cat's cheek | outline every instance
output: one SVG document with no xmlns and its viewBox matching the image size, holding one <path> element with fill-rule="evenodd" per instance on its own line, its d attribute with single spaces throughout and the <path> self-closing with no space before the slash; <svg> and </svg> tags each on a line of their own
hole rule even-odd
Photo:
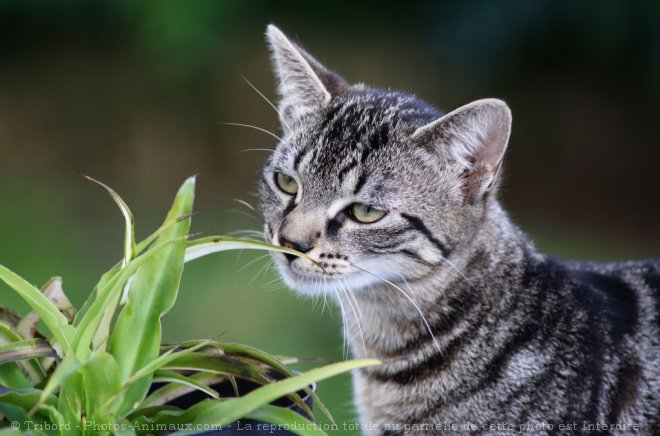
<svg viewBox="0 0 660 436">
<path fill-rule="evenodd" d="M 300 283 L 294 276 L 288 265 L 284 264 L 280 259 L 276 259 L 275 263 L 280 275 L 283 279 L 287 287 L 300 292 L 298 287 Z"/>
<path fill-rule="evenodd" d="M 437 248 L 429 246 L 424 246 L 417 249 L 417 254 L 421 259 L 430 264 L 436 264 L 440 262 L 444 259 L 441 253 L 438 252 Z"/>
</svg>

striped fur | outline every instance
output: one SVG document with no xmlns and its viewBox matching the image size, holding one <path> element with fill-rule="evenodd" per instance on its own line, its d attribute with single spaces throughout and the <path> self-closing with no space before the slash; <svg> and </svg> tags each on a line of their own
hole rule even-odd
<svg viewBox="0 0 660 436">
<path fill-rule="evenodd" d="M 534 434 L 584 432 L 599 424 L 624 425 L 640 434 L 660 434 L 660 261 L 646 261 L 612 264 L 566 262 L 541 254 L 508 217 L 496 199 L 497 182 L 510 131 L 511 115 L 505 103 L 491 99 L 476 101 L 445 115 L 409 94 L 347 84 L 270 25 L 268 33 L 281 92 L 280 114 L 284 135 L 265 164 L 259 186 L 267 240 L 304 249 L 314 261 L 273 253 L 282 276 L 291 287 L 307 295 L 333 294 L 342 311 L 353 355 L 381 358 L 386 364 L 358 371 L 354 376 L 356 402 L 366 434 L 427 434 L 469 431 L 506 434 L 525 429 Z M 370 225 L 352 219 L 350 205 L 360 202 L 387 212 L 383 218 Z M 277 172 L 295 178 L 299 191 L 291 196 L 277 187 Z"/>
</svg>

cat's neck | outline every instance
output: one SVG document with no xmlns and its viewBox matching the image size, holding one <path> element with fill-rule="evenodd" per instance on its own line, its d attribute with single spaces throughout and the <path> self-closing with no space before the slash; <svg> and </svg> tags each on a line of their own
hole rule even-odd
<svg viewBox="0 0 660 436">
<path fill-rule="evenodd" d="M 520 280 L 524 257 L 534 250 L 528 239 L 510 220 L 497 202 L 493 201 L 484 220 L 469 243 L 457 250 L 428 274 L 416 280 L 393 280 L 356 293 L 351 302 L 347 295 L 342 301 L 351 344 L 355 355 L 381 358 L 398 357 L 417 348 L 421 341 L 440 346 L 452 336 L 453 330 L 462 327 L 457 321 L 462 313 L 475 307 L 486 312 L 499 300 L 507 297 L 506 293 L 514 287 L 508 285 Z M 434 340 L 428 330 L 434 331 Z"/>
</svg>

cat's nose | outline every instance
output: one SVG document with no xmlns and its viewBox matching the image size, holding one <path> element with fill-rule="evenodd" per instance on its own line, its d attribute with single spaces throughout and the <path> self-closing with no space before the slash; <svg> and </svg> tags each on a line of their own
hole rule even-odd
<svg viewBox="0 0 660 436">
<path fill-rule="evenodd" d="M 280 245 L 284 247 L 299 251 L 300 252 L 305 253 L 309 251 L 313 248 L 309 241 L 297 241 L 290 239 L 283 235 L 280 235 Z M 291 263 L 297 256 L 293 254 L 287 253 L 283 253 Z"/>
</svg>

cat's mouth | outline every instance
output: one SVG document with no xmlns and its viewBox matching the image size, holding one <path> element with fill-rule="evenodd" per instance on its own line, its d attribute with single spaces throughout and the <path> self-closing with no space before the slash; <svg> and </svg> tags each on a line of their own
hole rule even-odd
<svg viewBox="0 0 660 436">
<path fill-rule="evenodd" d="M 331 257 L 318 255 L 312 256 L 308 259 L 300 258 L 290 259 L 281 253 L 272 253 L 281 275 L 289 286 L 300 291 L 312 293 L 326 292 L 328 290 L 333 289 L 337 282 L 344 281 L 350 281 L 355 272 L 347 257 L 343 256 Z"/>
<path fill-rule="evenodd" d="M 277 253 L 278 262 L 284 266 L 290 271 L 305 277 L 317 278 L 322 277 L 327 278 L 344 275 L 350 272 L 352 268 L 347 256 L 333 255 L 329 258 L 327 254 L 311 256 L 307 259 L 303 258 L 293 258 L 286 255 L 278 256 L 282 253 Z"/>
</svg>

